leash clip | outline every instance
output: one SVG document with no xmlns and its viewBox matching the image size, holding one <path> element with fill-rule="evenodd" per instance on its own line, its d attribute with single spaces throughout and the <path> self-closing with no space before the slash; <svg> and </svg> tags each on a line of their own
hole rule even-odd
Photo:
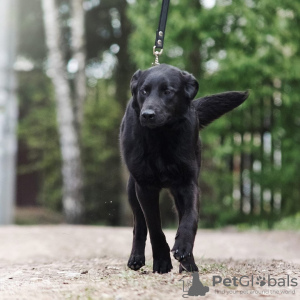
<svg viewBox="0 0 300 300">
<path fill-rule="evenodd" d="M 156 46 L 154 46 L 153 49 L 153 55 L 155 56 L 155 60 L 153 64 L 152 62 L 152 66 L 155 66 L 160 64 L 159 61 L 159 56 L 162 54 L 163 50 L 162 48 L 160 51 L 156 51 Z"/>
</svg>

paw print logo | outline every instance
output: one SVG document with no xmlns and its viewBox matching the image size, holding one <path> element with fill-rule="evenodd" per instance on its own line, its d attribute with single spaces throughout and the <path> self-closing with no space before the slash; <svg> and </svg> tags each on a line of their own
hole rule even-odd
<svg viewBox="0 0 300 300">
<path fill-rule="evenodd" d="M 257 280 L 256 284 L 262 286 L 263 286 L 267 283 L 265 277 L 258 276 L 257 279 Z"/>
</svg>

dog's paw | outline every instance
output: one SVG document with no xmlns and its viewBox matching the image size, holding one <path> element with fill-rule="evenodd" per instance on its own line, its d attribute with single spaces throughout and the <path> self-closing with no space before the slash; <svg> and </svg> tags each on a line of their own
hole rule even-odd
<svg viewBox="0 0 300 300">
<path fill-rule="evenodd" d="M 164 258 L 154 259 L 153 262 L 153 273 L 157 272 L 158 273 L 162 274 L 170 272 L 173 267 L 172 265 L 170 255 L 168 258 Z"/>
<path fill-rule="evenodd" d="M 198 268 L 196 264 L 195 263 L 194 258 L 192 253 L 191 256 L 183 261 L 180 262 L 179 269 L 179 273 L 182 273 L 183 271 L 190 272 L 198 272 Z"/>
<path fill-rule="evenodd" d="M 179 240 L 180 241 L 176 241 L 171 251 L 172 251 L 174 258 L 180 262 L 189 260 L 192 256 L 193 255 L 192 252 L 193 248 L 192 244 L 182 242 Z"/>
<path fill-rule="evenodd" d="M 130 269 L 135 270 L 135 271 L 140 269 L 141 267 L 145 265 L 145 256 L 143 255 L 131 255 L 128 261 L 127 265 Z"/>
</svg>

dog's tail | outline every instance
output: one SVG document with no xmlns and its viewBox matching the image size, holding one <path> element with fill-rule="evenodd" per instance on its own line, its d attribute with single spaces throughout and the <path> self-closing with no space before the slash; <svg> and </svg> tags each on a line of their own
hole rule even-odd
<svg viewBox="0 0 300 300">
<path fill-rule="evenodd" d="M 245 101 L 248 97 L 249 93 L 248 91 L 244 92 L 230 91 L 232 92 L 226 92 L 212 95 L 197 99 L 192 102 L 197 112 L 198 116 L 199 124 L 199 128 L 202 129 L 207 125 L 221 116 L 226 113 L 237 107 Z"/>
</svg>

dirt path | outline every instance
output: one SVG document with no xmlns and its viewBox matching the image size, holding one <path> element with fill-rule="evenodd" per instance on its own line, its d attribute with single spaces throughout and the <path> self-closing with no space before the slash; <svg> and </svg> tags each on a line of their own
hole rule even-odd
<svg viewBox="0 0 300 300">
<path fill-rule="evenodd" d="M 151 250 L 148 240 L 146 251 L 146 266 L 137 272 L 129 270 L 126 265 L 131 246 L 132 228 L 95 227 L 58 225 L 60 226 L 16 226 L 0 227 L 0 299 L 117 299 L 182 299 L 182 287 L 183 281 L 179 281 L 184 275 L 185 291 L 189 288 L 192 276 L 188 274 L 178 274 L 178 261 L 172 260 L 174 268 L 171 273 L 161 275 L 152 273 Z M 194 251 L 195 258 L 199 268 L 201 282 L 210 289 L 205 297 L 190 297 L 194 299 L 261 299 L 300 299 L 300 232 L 246 232 L 199 230 L 196 239 Z M 213 286 L 213 276 L 220 276 L 214 280 L 228 277 L 227 284 L 233 276 L 240 277 L 245 276 L 241 282 L 245 285 L 250 281 L 250 286 L 246 287 L 239 284 L 236 288 L 231 280 L 230 287 L 226 287 L 221 283 Z M 175 230 L 165 230 L 168 243 L 172 247 L 175 234 Z M 292 286 L 293 280 L 298 286 Z M 253 288 L 251 279 L 253 274 Z M 259 285 L 265 283 L 264 287 Z"/>
</svg>

